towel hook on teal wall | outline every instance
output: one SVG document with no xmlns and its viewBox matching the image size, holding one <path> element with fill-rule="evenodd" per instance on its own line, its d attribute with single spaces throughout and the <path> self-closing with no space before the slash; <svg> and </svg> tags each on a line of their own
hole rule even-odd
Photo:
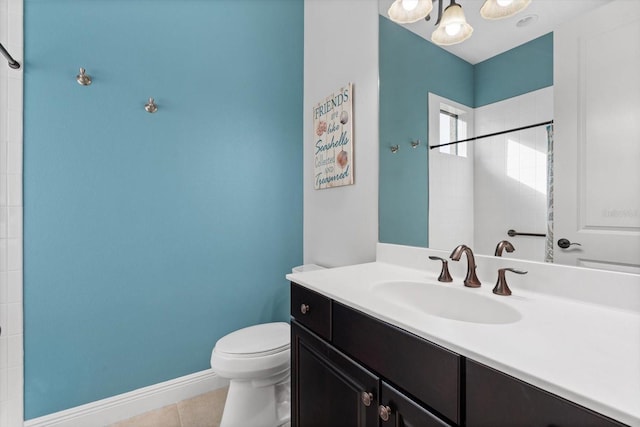
<svg viewBox="0 0 640 427">
<path fill-rule="evenodd" d="M 79 73 L 76 77 L 77 82 L 81 85 L 86 86 L 91 85 L 92 81 L 92 79 L 88 74 L 87 76 L 85 68 L 80 68 Z"/>
<path fill-rule="evenodd" d="M 145 104 L 145 110 L 150 113 L 155 113 L 158 109 L 157 105 L 155 103 L 154 98 L 150 97 L 148 102 L 149 103 Z"/>
</svg>

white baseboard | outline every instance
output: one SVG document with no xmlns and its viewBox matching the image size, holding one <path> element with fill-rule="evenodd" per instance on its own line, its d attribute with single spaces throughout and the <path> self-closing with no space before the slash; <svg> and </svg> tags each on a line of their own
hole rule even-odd
<svg viewBox="0 0 640 427">
<path fill-rule="evenodd" d="M 196 396 L 228 385 L 228 381 L 217 376 L 211 369 L 199 372 L 125 393 L 41 417 L 25 421 L 24 427 L 100 427 L 109 425 L 116 422 Z"/>
</svg>

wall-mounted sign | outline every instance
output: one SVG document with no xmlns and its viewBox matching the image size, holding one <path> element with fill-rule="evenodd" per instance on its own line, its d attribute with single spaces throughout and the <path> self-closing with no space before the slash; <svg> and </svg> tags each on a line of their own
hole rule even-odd
<svg viewBox="0 0 640 427">
<path fill-rule="evenodd" d="M 352 107 L 353 95 L 351 82 L 333 93 L 317 104 L 313 108 L 314 146 L 314 175 L 315 189 L 322 189 L 353 184 L 353 126 Z"/>
</svg>

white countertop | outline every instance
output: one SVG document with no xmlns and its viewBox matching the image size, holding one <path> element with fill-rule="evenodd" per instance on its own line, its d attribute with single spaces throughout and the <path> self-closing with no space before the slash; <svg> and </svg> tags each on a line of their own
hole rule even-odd
<svg viewBox="0 0 640 427">
<path fill-rule="evenodd" d="M 473 289 L 464 287 L 460 278 L 454 275 L 454 283 L 437 283 L 437 273 L 381 262 L 363 264 L 287 275 L 288 279 L 342 303 L 406 330 L 469 358 L 501 371 L 624 423 L 640 427 L 640 312 L 565 298 L 518 288 L 514 285 L 519 279 L 514 275 L 508 278 L 513 295 L 506 297 L 494 295 L 491 291 L 495 282 L 484 282 L 482 287 Z M 517 310 L 522 316 L 518 322 L 502 324 L 482 324 L 441 318 L 388 302 L 372 292 L 372 286 L 387 281 L 408 281 L 427 282 L 438 286 L 453 287 L 469 292 L 479 293 L 488 298 L 497 299 Z"/>
</svg>

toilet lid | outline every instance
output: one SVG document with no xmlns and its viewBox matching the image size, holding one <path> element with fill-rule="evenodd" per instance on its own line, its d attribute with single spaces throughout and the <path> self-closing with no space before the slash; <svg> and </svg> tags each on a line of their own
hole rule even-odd
<svg viewBox="0 0 640 427">
<path fill-rule="evenodd" d="M 254 356 L 272 354 L 280 352 L 289 348 L 290 340 L 290 327 L 288 323 L 281 322 L 256 325 L 244 328 L 233 332 L 225 336 L 218 340 L 213 351 L 238 356 Z"/>
</svg>

